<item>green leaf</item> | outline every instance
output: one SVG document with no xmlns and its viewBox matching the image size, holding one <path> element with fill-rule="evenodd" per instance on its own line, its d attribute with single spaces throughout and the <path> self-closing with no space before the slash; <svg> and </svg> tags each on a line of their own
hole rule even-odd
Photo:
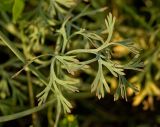
<svg viewBox="0 0 160 127">
<path fill-rule="evenodd" d="M 113 30 L 115 22 L 115 17 L 111 15 L 113 14 L 109 13 L 108 17 L 107 15 L 107 21 L 105 18 L 105 23 L 108 31 L 108 35 L 109 33 L 107 40 L 106 39 L 105 43 L 109 43 L 109 42 L 111 39 L 113 32 Z"/>
<path fill-rule="evenodd" d="M 79 69 L 80 69 L 86 65 L 84 64 L 82 64 L 79 62 L 80 61 L 74 58 L 76 56 L 62 56 L 58 55 L 60 56 L 56 56 L 57 60 L 59 61 L 64 65 L 68 72 L 74 75 L 74 71 L 78 70 Z"/>
<path fill-rule="evenodd" d="M 144 67 L 144 65 L 142 61 L 141 63 L 141 58 L 139 58 L 139 54 L 137 54 L 130 62 L 124 65 L 124 69 L 128 69 L 140 71 L 142 71 L 144 70 L 140 68 Z"/>
<path fill-rule="evenodd" d="M 115 63 L 113 63 L 113 62 L 108 60 L 108 61 L 101 60 L 103 65 L 108 68 L 109 71 L 116 77 L 118 77 L 118 75 L 124 75 L 126 74 L 122 71 L 124 71 L 123 68 L 119 65 Z"/>
<path fill-rule="evenodd" d="M 5 99 L 7 95 L 9 95 L 10 94 L 7 81 L 4 79 L 3 78 L 0 82 L 0 98 Z"/>
<path fill-rule="evenodd" d="M 119 81 L 117 89 L 115 94 L 114 95 L 114 101 L 118 100 L 120 96 L 127 101 L 127 92 L 126 91 L 127 87 L 129 87 L 135 91 L 135 92 L 139 92 L 138 88 L 134 86 L 130 83 L 128 82 L 124 76 L 120 75 L 119 76 Z"/>
<path fill-rule="evenodd" d="M 12 10 L 13 21 L 15 24 L 18 19 L 18 17 L 19 19 L 24 8 L 25 4 L 24 0 L 15 0 L 14 3 Z"/>
<path fill-rule="evenodd" d="M 94 46 L 95 44 L 94 40 L 95 41 L 100 41 L 103 45 L 104 41 L 103 38 L 97 34 L 92 32 L 89 32 L 84 29 L 81 28 L 80 30 L 74 33 L 74 35 L 81 35 L 89 40 L 89 42 L 91 42 Z"/>
<path fill-rule="evenodd" d="M 98 99 L 100 99 L 104 97 L 104 91 L 108 91 L 106 92 L 110 93 L 110 89 L 104 77 L 102 67 L 102 63 L 101 59 L 98 60 L 98 64 L 99 68 L 98 66 L 98 71 L 96 76 L 91 86 L 91 92 L 96 92 L 96 97 L 97 95 Z"/>
<path fill-rule="evenodd" d="M 0 3 L 0 11 L 4 11 L 11 12 L 11 9 L 13 4 L 13 0 L 1 0 Z"/>
<path fill-rule="evenodd" d="M 109 15 L 108 14 L 107 19 L 105 19 L 106 28 L 108 33 L 108 36 L 105 42 L 104 41 L 104 45 L 103 43 L 98 49 L 97 47 L 97 51 L 99 51 L 105 49 L 110 41 L 111 41 L 114 27 L 115 22 L 116 18 L 113 16 L 112 15 L 110 12 Z"/>
<path fill-rule="evenodd" d="M 62 13 L 63 14 L 68 12 L 67 8 L 71 8 L 71 7 L 76 5 L 76 1 L 74 0 L 50 0 L 50 7 L 49 8 L 50 16 L 54 17 L 52 16 L 54 16 L 58 13 Z"/>
</svg>

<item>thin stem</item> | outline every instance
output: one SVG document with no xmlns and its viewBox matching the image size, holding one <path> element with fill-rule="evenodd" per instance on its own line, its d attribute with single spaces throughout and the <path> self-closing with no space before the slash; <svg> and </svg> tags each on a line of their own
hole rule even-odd
<svg viewBox="0 0 160 127">
<path fill-rule="evenodd" d="M 4 34 L 0 31 L 0 38 L 4 43 L 4 44 L 8 46 L 11 50 L 18 58 L 20 60 L 24 63 L 26 63 L 25 57 L 24 56 L 16 47 Z M 29 67 L 28 65 L 29 69 L 33 72 L 31 73 L 35 74 L 46 86 L 48 82 L 47 81 L 44 75 L 36 69 L 33 65 L 29 65 Z"/>
<path fill-rule="evenodd" d="M 85 53 L 97 54 L 96 51 L 96 49 L 75 49 L 77 50 L 72 50 L 66 53 L 67 54 L 72 54 Z"/>
<path fill-rule="evenodd" d="M 53 110 L 53 105 L 50 105 L 48 108 L 47 114 L 48 122 L 50 127 L 54 127 L 54 122 L 52 118 L 52 113 L 53 115 L 52 108 Z"/>
<path fill-rule="evenodd" d="M 56 46 L 55 49 L 55 53 L 56 55 L 59 54 L 59 53 L 61 49 L 61 37 L 59 36 L 57 40 Z"/>
<path fill-rule="evenodd" d="M 40 55 L 36 57 L 31 60 L 30 60 L 24 65 L 22 69 L 15 73 L 11 78 L 14 78 L 20 74 L 25 68 L 31 64 L 37 59 L 41 57 L 48 56 L 54 56 L 52 57 L 56 56 L 52 54 L 43 54 L 45 55 Z"/>
<path fill-rule="evenodd" d="M 62 25 L 61 29 L 59 30 L 64 32 L 60 33 L 62 34 L 63 40 L 62 50 L 61 53 L 64 54 L 68 41 L 68 38 L 66 33 L 68 32 L 66 30 L 68 29 L 65 28 L 66 24 L 71 17 L 69 17 L 71 16 L 67 17 Z"/>
<path fill-rule="evenodd" d="M 105 42 L 105 43 L 96 49 L 97 51 L 98 52 L 106 48 L 111 45 L 120 45 L 120 44 L 112 42 L 108 43 Z"/>
<path fill-rule="evenodd" d="M 55 123 L 54 127 L 57 127 L 58 125 L 61 113 L 61 105 L 59 101 L 58 102 L 57 107 L 57 111 Z"/>
<path fill-rule="evenodd" d="M 82 62 L 79 63 L 82 64 L 86 65 L 96 61 L 98 60 L 95 58 L 93 58 L 93 59 Z"/>
<path fill-rule="evenodd" d="M 35 106 L 34 98 L 33 89 L 32 83 L 31 76 L 29 71 L 27 71 L 27 77 L 28 81 L 27 79 L 28 83 L 28 87 L 30 102 L 30 104 L 32 108 Z M 33 113 L 32 114 L 32 119 L 33 127 L 40 127 L 38 117 L 36 112 L 35 112 Z"/>
<path fill-rule="evenodd" d="M 24 55 L 20 52 L 12 42 L 0 31 L 0 38 L 4 43 L 4 44 L 8 46 L 17 57 L 24 63 L 25 63 L 25 59 Z"/>
<path fill-rule="evenodd" d="M 102 7 L 104 8 L 97 9 L 93 11 L 84 12 L 89 8 L 89 4 L 88 6 L 86 6 L 80 14 L 74 17 L 71 21 L 72 22 L 73 22 L 82 17 L 88 15 L 86 16 L 91 15 L 93 15 L 98 12 L 102 12 L 106 10 L 108 7 Z"/>
<path fill-rule="evenodd" d="M 34 108 L 29 109 L 21 112 L 10 115 L 1 116 L 0 119 L 0 124 L 2 122 L 6 122 L 12 120 L 13 120 L 24 117 L 31 114 L 35 112 L 37 112 L 47 107 L 55 102 L 55 99 L 51 99 L 53 100 L 49 101 L 43 105 L 34 107 Z"/>
</svg>

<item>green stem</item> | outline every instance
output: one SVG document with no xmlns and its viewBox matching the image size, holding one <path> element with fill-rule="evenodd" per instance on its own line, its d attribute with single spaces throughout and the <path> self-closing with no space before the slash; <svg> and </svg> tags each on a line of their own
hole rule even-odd
<svg viewBox="0 0 160 127">
<path fill-rule="evenodd" d="M 71 54 L 84 53 L 88 53 L 97 54 L 97 50 L 96 52 L 97 49 L 75 49 L 77 50 L 72 50 L 66 53 L 67 54 Z"/>
<path fill-rule="evenodd" d="M 25 63 L 25 58 L 23 54 L 15 47 L 17 46 L 14 46 L 14 44 L 0 31 L 0 38 L 4 43 L 4 44 L 8 46 L 17 57 L 24 63 Z"/>
<path fill-rule="evenodd" d="M 49 126 L 50 127 L 54 127 L 54 122 L 52 118 L 53 112 L 52 113 L 53 107 L 53 105 L 50 105 L 48 108 L 47 115 Z"/>
<path fill-rule="evenodd" d="M 0 38 L 4 43 L 4 44 L 10 48 L 10 49 L 18 58 L 19 59 L 24 63 L 26 63 L 25 57 L 24 56 L 16 47 L 4 34 L 0 31 Z M 30 65 L 28 66 L 29 68 L 32 72 L 34 74 L 46 85 L 47 85 L 47 81 L 44 75 L 37 70 L 33 65 Z"/>
<path fill-rule="evenodd" d="M 54 98 L 53 100 L 50 101 L 43 105 L 34 107 L 34 108 L 29 109 L 21 112 L 10 115 L 2 116 L 0 118 L 0 124 L 2 122 L 6 122 L 12 120 L 13 120 L 24 117 L 31 114 L 35 112 L 37 112 L 47 107 L 55 102 Z"/>
<path fill-rule="evenodd" d="M 30 102 L 30 104 L 32 108 L 35 106 L 34 99 L 33 89 L 31 75 L 29 71 L 27 71 L 28 87 Z M 32 113 L 32 119 L 33 127 L 40 127 L 39 121 L 38 118 L 37 113 Z"/>
<path fill-rule="evenodd" d="M 55 122 L 54 127 L 57 127 L 58 125 L 61 113 L 61 106 L 60 102 L 58 102 L 57 107 L 56 119 Z"/>
<path fill-rule="evenodd" d="M 89 7 L 90 6 L 86 6 L 82 11 L 81 13 L 76 16 L 72 18 L 71 22 L 73 22 L 82 17 L 88 15 L 86 16 L 91 15 L 93 15 L 99 12 L 101 12 L 105 11 L 108 7 L 104 7 L 99 9 L 97 9 L 93 11 L 87 11 L 86 13 L 86 11 Z"/>
</svg>

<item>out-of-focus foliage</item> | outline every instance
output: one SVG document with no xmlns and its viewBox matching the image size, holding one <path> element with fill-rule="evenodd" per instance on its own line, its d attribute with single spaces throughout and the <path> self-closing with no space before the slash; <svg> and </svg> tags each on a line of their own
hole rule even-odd
<svg viewBox="0 0 160 127">
<path fill-rule="evenodd" d="M 130 0 L 118 0 L 114 1 L 108 0 L 34 0 L 30 1 L 26 0 L 0 0 L 0 59 L 0 110 L 2 115 L 14 114 L 10 116 L 1 117 L 0 121 L 6 121 L 16 119 L 14 125 L 23 126 L 18 118 L 31 114 L 33 118 L 23 118 L 31 120 L 29 125 L 26 122 L 25 127 L 31 125 L 39 127 L 47 124 L 49 126 L 70 127 L 86 127 L 93 126 L 97 127 L 110 126 L 147 127 L 158 126 L 160 123 L 160 111 L 157 109 L 160 99 L 160 27 L 159 0 L 152 1 L 150 0 L 142 0 L 138 1 Z M 62 113 L 71 112 L 76 115 L 65 115 Z M 94 95 L 103 99 L 97 102 Z M 129 102 L 121 102 L 120 97 L 123 98 Z M 114 100 L 118 100 L 118 102 L 113 102 L 113 98 L 110 94 L 114 95 Z M 154 115 L 151 120 L 146 116 Z M 36 112 L 46 108 L 43 112 L 38 113 Z M 3 126 L 9 125 L 4 122 Z"/>
<path fill-rule="evenodd" d="M 124 31 L 128 31 L 128 35 L 126 36 L 130 37 L 134 36 L 138 46 L 143 49 L 142 52 L 142 58 L 144 62 L 145 66 L 144 71 L 140 72 L 142 73 L 134 74 L 130 79 L 131 82 L 136 84 L 141 88 L 141 92 L 135 96 L 133 102 L 133 106 L 137 106 L 141 104 L 145 105 L 144 106 L 144 109 L 153 109 L 154 107 L 154 100 L 159 98 L 160 96 L 160 88 L 159 84 L 160 78 L 160 50 L 159 29 L 160 31 L 159 23 L 160 15 L 156 12 L 159 10 L 158 6 L 160 5 L 160 1 L 156 1 L 146 0 L 147 1 L 134 2 L 136 1 L 130 2 L 125 2 L 123 5 L 121 1 L 117 1 L 116 6 L 117 4 L 117 8 L 121 7 L 122 11 L 125 15 L 120 19 L 122 19 L 122 23 L 127 21 L 128 25 L 123 27 L 121 23 L 121 27 L 118 31 L 122 34 L 126 32 Z M 132 20 L 132 24 L 126 19 L 131 18 L 128 20 Z M 124 16 L 129 14 L 131 16 L 127 18 L 127 15 L 126 17 Z M 136 7 L 141 7 L 137 10 Z"/>
</svg>

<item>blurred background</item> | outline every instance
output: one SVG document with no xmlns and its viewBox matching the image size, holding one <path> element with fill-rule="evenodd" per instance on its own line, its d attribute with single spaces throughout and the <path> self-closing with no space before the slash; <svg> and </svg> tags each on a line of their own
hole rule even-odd
<svg viewBox="0 0 160 127">
<path fill-rule="evenodd" d="M 139 93 L 135 94 L 131 89 L 127 89 L 128 102 L 122 99 L 114 102 L 113 94 L 106 94 L 104 99 L 98 100 L 94 95 L 87 93 L 82 96 L 73 97 L 72 102 L 74 106 L 72 110 L 71 114 L 61 116 L 59 127 L 160 127 L 160 7 L 160 0 L 78 0 L 59 0 L 61 6 L 56 8 L 60 11 L 48 11 L 51 1 L 47 0 L 0 0 L 0 29 L 16 46 L 28 59 L 30 59 L 42 54 L 52 52 L 56 44 L 51 42 L 54 41 L 54 36 L 56 36 L 56 29 L 58 29 L 62 23 L 63 15 L 57 13 L 60 12 L 65 15 L 72 12 L 73 17 L 84 11 L 86 8 L 87 12 L 92 12 L 83 16 L 75 21 L 75 25 L 91 31 L 101 31 L 105 28 L 105 24 L 104 20 L 110 11 L 116 17 L 116 21 L 113 36 L 113 41 L 116 41 L 126 39 L 132 39 L 137 47 L 141 50 L 141 58 L 145 65 L 142 72 L 134 71 L 130 71 L 126 72 L 126 76 L 129 81 L 140 89 Z M 4 44 L 0 39 L 0 116 L 16 113 L 37 105 L 37 100 L 36 95 L 41 91 L 43 86 L 35 76 L 24 71 L 15 78 L 11 78 L 14 74 L 24 66 Z M 14 120 L 0 123 L 0 127 L 36 127 L 53 126 L 55 117 L 55 105 L 53 104 L 38 112 L 28 116 Z M 124 63 L 129 60 L 131 55 L 127 49 L 119 46 L 115 46 L 112 51 L 113 59 Z M 90 72 L 84 70 L 83 72 L 79 72 L 74 76 L 82 81 L 87 86 L 93 79 L 95 70 L 90 70 Z M 38 61 L 35 63 L 47 77 L 50 64 L 47 63 L 48 57 Z M 108 81 L 113 91 L 117 86 L 117 79 L 111 75 L 107 75 Z M 30 98 L 29 88 L 27 84 L 29 74 L 32 78 L 32 90 L 34 94 L 32 98 Z M 72 47 L 76 47 L 80 45 L 79 41 L 75 41 Z M 16 7 L 15 1 L 20 1 Z M 47 18 L 49 13 L 51 18 Z M 48 70 L 42 68 L 45 66 Z"/>
</svg>

